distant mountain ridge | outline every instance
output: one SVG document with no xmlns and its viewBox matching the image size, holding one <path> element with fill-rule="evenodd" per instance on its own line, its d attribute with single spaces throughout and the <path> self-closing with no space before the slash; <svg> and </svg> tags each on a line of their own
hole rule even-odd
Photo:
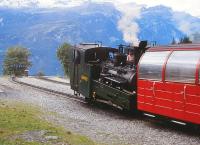
<svg viewBox="0 0 200 145">
<path fill-rule="evenodd" d="M 44 1 L 38 0 L 13 0 L 15 1 L 11 0 L 1 0 L 0 3 L 0 7 L 15 8 L 53 8 L 57 7 L 58 8 L 65 7 L 69 7 L 81 5 L 84 1 L 84 3 L 87 1 L 79 0 L 75 0 L 77 1 L 71 0 L 56 0 L 46 1 L 42 0 Z"/>
<path fill-rule="evenodd" d="M 111 3 L 104 3 L 100 4 L 92 3 L 87 3 L 75 8 L 51 9 L 36 8 L 30 9 L 25 8 L 21 9 L 0 8 L 0 48 L 3 52 L 9 47 L 15 45 L 21 45 L 29 48 L 32 54 L 31 61 L 33 62 L 33 66 L 30 71 L 31 74 L 35 74 L 39 71 L 43 71 L 46 75 L 59 75 L 63 72 L 59 62 L 57 61 L 56 54 L 56 48 L 64 42 L 68 42 L 72 44 L 83 42 L 90 42 L 101 41 L 105 45 L 112 46 L 114 47 L 121 43 L 125 43 L 122 36 L 122 32 L 118 30 L 117 24 L 120 18 L 121 14 Z M 173 18 L 175 13 L 169 8 L 162 6 L 156 6 L 158 7 L 144 8 L 141 11 L 141 18 L 137 20 L 140 28 L 139 39 L 141 40 L 156 41 L 160 44 L 167 44 L 171 42 L 173 38 L 178 39 L 186 34 L 179 28 L 177 21 Z M 189 15 L 189 19 L 195 20 L 196 24 L 200 24 L 200 20 Z"/>
</svg>

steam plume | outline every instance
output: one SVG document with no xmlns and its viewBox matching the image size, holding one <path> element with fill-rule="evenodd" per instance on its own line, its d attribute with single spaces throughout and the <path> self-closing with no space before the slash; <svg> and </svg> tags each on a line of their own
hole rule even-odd
<svg viewBox="0 0 200 145">
<path fill-rule="evenodd" d="M 128 3 L 130 4 L 125 4 L 115 5 L 117 9 L 121 12 L 122 15 L 120 20 L 118 22 L 118 28 L 123 34 L 123 38 L 125 42 L 129 43 L 133 43 L 137 45 L 139 42 L 138 35 L 139 31 L 139 27 L 137 23 L 136 24 L 136 20 L 140 18 L 141 7 L 137 5 L 134 3 Z"/>
</svg>

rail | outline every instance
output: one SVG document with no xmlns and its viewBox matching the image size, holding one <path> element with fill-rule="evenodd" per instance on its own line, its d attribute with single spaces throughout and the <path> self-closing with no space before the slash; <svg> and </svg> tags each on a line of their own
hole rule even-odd
<svg viewBox="0 0 200 145">
<path fill-rule="evenodd" d="M 65 82 L 67 83 L 63 82 L 62 82 L 50 79 L 46 78 L 47 77 L 39 76 L 41 77 L 37 77 L 35 78 L 39 79 L 51 82 L 60 84 L 65 85 L 70 85 L 70 83 Z"/>
<path fill-rule="evenodd" d="M 13 77 L 9 80 L 12 82 L 16 84 L 20 84 L 20 85 L 29 87 L 42 91 L 46 93 L 56 95 L 54 96 L 59 96 L 66 97 L 74 101 L 77 101 L 83 103 L 87 103 L 85 100 L 85 98 L 80 96 L 76 96 L 70 93 L 66 93 L 50 89 L 47 88 L 34 85 L 19 81 L 14 77 Z"/>
</svg>

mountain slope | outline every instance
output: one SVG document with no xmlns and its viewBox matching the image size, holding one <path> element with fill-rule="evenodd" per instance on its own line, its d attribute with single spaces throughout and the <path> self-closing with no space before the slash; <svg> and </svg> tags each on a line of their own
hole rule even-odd
<svg viewBox="0 0 200 145">
<path fill-rule="evenodd" d="M 121 14 L 111 3 L 95 4 L 97 3 L 87 3 L 75 8 L 49 9 L 10 9 L 0 8 L 0 49 L 6 50 L 9 47 L 13 45 L 22 45 L 29 48 L 31 50 L 32 54 L 33 67 L 31 69 L 31 74 L 35 74 L 39 71 L 44 71 L 44 73 L 50 75 L 62 74 L 62 69 L 56 58 L 56 50 L 58 46 L 64 42 L 68 42 L 74 44 L 81 42 L 89 42 L 102 41 L 106 45 L 114 47 L 120 43 L 124 43 L 122 33 L 118 29 L 117 25 L 120 18 Z M 171 9 L 161 6 L 158 7 L 146 8 L 141 9 L 141 18 L 137 20 L 140 28 L 140 32 L 138 37 L 142 40 L 156 41 L 160 44 L 166 44 L 171 42 L 172 38 L 179 38 L 183 36 L 185 32 L 182 32 L 174 18 L 174 13 Z M 200 22 L 196 20 L 199 25 Z M 192 16 L 190 16 L 191 20 Z"/>
</svg>

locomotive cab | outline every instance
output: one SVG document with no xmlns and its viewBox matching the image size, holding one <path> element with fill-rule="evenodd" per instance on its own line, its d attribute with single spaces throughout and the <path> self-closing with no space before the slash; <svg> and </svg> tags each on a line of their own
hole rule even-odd
<svg viewBox="0 0 200 145">
<path fill-rule="evenodd" d="M 109 57 L 109 52 L 113 52 L 117 51 L 116 49 L 107 47 L 100 46 L 99 44 L 93 43 L 82 43 L 78 45 L 71 48 L 70 55 L 71 55 L 70 68 L 70 81 L 71 89 L 73 89 L 75 94 L 81 94 L 87 98 L 91 98 L 92 94 L 91 90 L 92 88 L 92 80 L 98 79 L 100 75 L 101 67 L 102 62 L 106 61 Z"/>
</svg>

